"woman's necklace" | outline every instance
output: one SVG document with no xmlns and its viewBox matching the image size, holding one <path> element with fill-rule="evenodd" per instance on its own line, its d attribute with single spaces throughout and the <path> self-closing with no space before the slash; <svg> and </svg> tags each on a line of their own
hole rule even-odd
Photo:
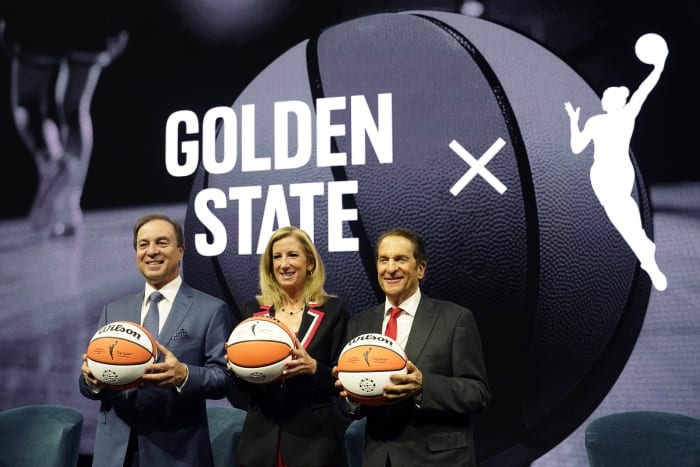
<svg viewBox="0 0 700 467">
<path fill-rule="evenodd" d="M 281 311 L 290 315 L 291 316 L 303 311 L 305 307 L 304 303 L 300 304 L 302 305 L 299 305 L 298 309 L 294 309 L 296 307 L 292 307 L 293 309 L 291 309 L 281 308 Z"/>
</svg>

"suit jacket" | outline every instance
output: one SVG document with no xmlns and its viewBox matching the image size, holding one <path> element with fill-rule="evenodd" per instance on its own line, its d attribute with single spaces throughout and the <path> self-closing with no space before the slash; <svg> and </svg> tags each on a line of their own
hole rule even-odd
<svg viewBox="0 0 700 467">
<path fill-rule="evenodd" d="M 475 466 L 475 456 L 473 436 L 470 416 L 485 409 L 491 397 L 488 385 L 479 332 L 472 313 L 467 309 L 450 302 L 434 300 L 422 295 L 413 322 L 405 351 L 408 357 L 423 374 L 422 401 L 418 407 L 413 399 L 400 403 L 381 406 L 362 406 L 355 417 L 367 416 L 364 467 L 385 467 L 388 455 L 393 466 L 425 465 L 454 466 Z M 348 325 L 348 339 L 366 333 L 381 333 L 384 314 L 384 303 L 353 316 Z"/>
<path fill-rule="evenodd" d="M 346 465 L 343 437 L 350 420 L 344 412 L 335 387 L 331 369 L 345 343 L 344 339 L 349 315 L 343 303 L 338 298 L 328 297 L 323 305 L 312 305 L 305 309 L 297 336 L 307 351 L 318 363 L 316 375 L 301 375 L 285 381 L 265 384 L 251 384 L 237 378 L 237 388 L 245 391 L 250 401 L 239 443 L 237 460 L 240 465 L 246 467 L 263 467 L 276 465 L 278 445 L 285 462 L 289 467 L 306 467 Z M 274 308 L 262 307 L 256 302 L 249 302 L 244 308 L 244 317 L 274 315 Z"/>
<path fill-rule="evenodd" d="M 175 467 L 212 466 L 212 456 L 206 411 L 206 399 L 220 399 L 226 396 L 234 382 L 234 377 L 226 368 L 224 345 L 233 328 L 233 316 L 223 301 L 195 289 L 183 282 L 157 340 L 188 366 L 189 376 L 180 394 L 173 388 L 141 388 L 118 391 L 105 388 L 98 395 L 90 391 L 80 375 L 80 392 L 87 397 L 101 400 L 95 440 L 93 465 L 99 467 L 123 467 L 131 430 L 138 431 L 138 452 L 141 466 L 156 467 Z M 144 294 L 140 292 L 105 305 L 100 318 L 100 326 L 116 321 L 125 320 L 139 323 Z"/>
</svg>

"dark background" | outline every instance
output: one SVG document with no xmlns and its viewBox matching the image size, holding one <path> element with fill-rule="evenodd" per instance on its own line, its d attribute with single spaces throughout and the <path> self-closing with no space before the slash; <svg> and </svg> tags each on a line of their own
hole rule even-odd
<svg viewBox="0 0 700 467">
<path fill-rule="evenodd" d="M 20 40 L 26 50 L 55 54 L 69 48 L 96 50 L 103 47 L 106 37 L 124 29 L 130 35 L 125 51 L 103 71 L 92 99 L 94 146 L 82 200 L 83 210 L 187 201 L 191 178 L 177 179 L 167 175 L 164 165 L 164 130 L 167 117 L 176 110 L 189 109 L 201 116 L 211 107 L 232 104 L 238 94 L 265 66 L 285 50 L 323 28 L 346 19 L 376 12 L 406 9 L 435 9 L 459 12 L 462 2 L 441 0 L 347 1 L 321 0 L 166 0 L 113 2 L 5 0 L 0 7 L 0 17 L 5 20 L 6 35 Z M 647 184 L 700 180 L 697 158 L 690 149 L 697 123 L 699 63 L 700 7 L 695 0 L 678 0 L 669 2 L 582 0 L 484 0 L 482 18 L 504 25 L 544 45 L 577 71 L 598 94 L 610 85 L 626 85 L 633 90 L 650 70 L 632 55 L 635 40 L 646 31 L 660 33 L 667 41 L 671 52 L 662 77 L 637 120 L 632 147 Z M 26 216 L 38 181 L 32 156 L 19 139 L 9 109 L 9 54 L 0 52 L 0 135 L 2 142 L 1 218 Z"/>
</svg>

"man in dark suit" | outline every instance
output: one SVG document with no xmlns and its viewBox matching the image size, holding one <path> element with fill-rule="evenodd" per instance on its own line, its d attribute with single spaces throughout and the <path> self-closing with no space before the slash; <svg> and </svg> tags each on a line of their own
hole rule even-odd
<svg viewBox="0 0 700 467">
<path fill-rule="evenodd" d="M 233 388 L 234 375 L 226 369 L 224 344 L 233 328 L 233 318 L 224 301 L 187 286 L 180 276 L 180 266 L 184 252 L 184 237 L 181 225 L 166 216 L 155 214 L 142 217 L 135 223 L 133 239 L 137 265 L 146 281 L 144 290 L 117 300 L 104 306 L 99 323 L 100 327 L 115 321 L 142 322 L 149 311 L 152 292 L 159 292 L 163 298 L 156 299 L 158 312 L 155 335 L 160 356 L 159 361 L 148 367 L 139 387 L 125 390 L 113 390 L 102 385 L 91 373 L 84 354 L 79 383 L 81 393 L 86 397 L 101 401 L 94 447 L 93 465 L 101 467 L 174 467 L 209 466 L 213 464 L 206 410 L 206 399 L 221 399 Z"/>
<path fill-rule="evenodd" d="M 349 412 L 356 418 L 366 417 L 366 441 L 363 456 L 364 467 L 407 466 L 411 465 L 476 466 L 471 415 L 485 409 L 491 397 L 488 385 L 479 332 L 474 317 L 469 310 L 454 303 L 431 299 L 421 294 L 419 284 L 425 274 L 427 259 L 423 239 L 416 233 L 406 228 L 396 228 L 381 235 L 376 244 L 378 281 L 386 296 L 385 302 L 351 317 L 348 328 L 348 339 L 367 333 L 381 333 L 395 325 L 397 342 L 404 348 L 408 357 L 407 374 L 392 375 L 392 384 L 385 386 L 384 395 L 388 402 L 381 406 L 361 406 L 348 399 Z M 392 308 L 398 308 L 394 324 L 390 324 Z M 348 397 L 344 389 L 340 395 Z M 339 381 L 335 385 L 343 388 Z"/>
</svg>

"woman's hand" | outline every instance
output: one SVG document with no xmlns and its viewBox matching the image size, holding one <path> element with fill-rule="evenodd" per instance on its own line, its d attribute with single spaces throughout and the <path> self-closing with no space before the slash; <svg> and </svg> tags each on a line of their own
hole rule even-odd
<svg viewBox="0 0 700 467">
<path fill-rule="evenodd" d="M 310 355 L 302 345 L 295 335 L 295 347 L 292 351 L 292 359 L 285 364 L 286 367 L 282 374 L 283 377 L 287 378 L 303 374 L 315 375 L 318 365 L 316 360 L 312 357 Z"/>
</svg>

